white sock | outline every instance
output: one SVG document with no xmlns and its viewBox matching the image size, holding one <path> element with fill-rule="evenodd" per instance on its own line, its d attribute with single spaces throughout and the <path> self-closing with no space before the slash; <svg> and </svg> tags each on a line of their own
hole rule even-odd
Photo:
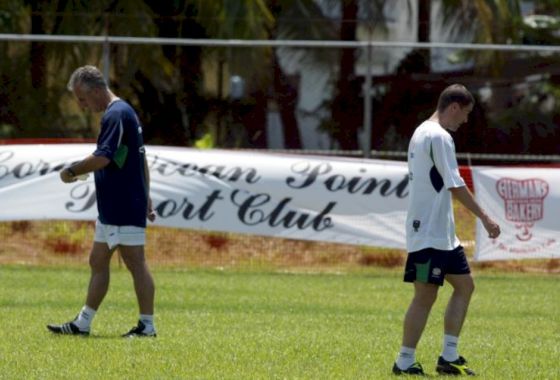
<svg viewBox="0 0 560 380">
<path fill-rule="evenodd" d="M 93 309 L 86 305 L 84 305 L 77 317 L 73 322 L 80 330 L 90 330 L 90 326 L 93 319 L 97 311 Z"/>
<path fill-rule="evenodd" d="M 403 346 L 402 346 L 399 353 L 396 361 L 396 365 L 402 370 L 404 370 L 408 369 L 411 365 L 415 363 L 416 359 L 415 358 L 415 348 L 411 348 Z"/>
<path fill-rule="evenodd" d="M 456 361 L 459 357 L 457 350 L 458 342 L 458 337 L 453 336 L 445 334 L 443 342 L 443 350 L 441 356 L 447 361 Z"/>
<path fill-rule="evenodd" d="M 141 314 L 140 315 L 139 319 L 145 326 L 145 332 L 150 332 L 155 331 L 154 320 L 154 319 L 153 315 Z"/>
</svg>

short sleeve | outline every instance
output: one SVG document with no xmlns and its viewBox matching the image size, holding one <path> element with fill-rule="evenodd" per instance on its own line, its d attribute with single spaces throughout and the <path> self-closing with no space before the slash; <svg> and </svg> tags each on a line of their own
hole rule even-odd
<svg viewBox="0 0 560 380">
<path fill-rule="evenodd" d="M 435 166 L 443 179 L 444 185 L 446 189 L 461 187 L 465 186 L 465 183 L 460 174 L 458 165 L 455 154 L 454 144 L 451 136 L 443 134 L 437 134 L 433 136 L 432 135 L 430 153 Z"/>
<path fill-rule="evenodd" d="M 117 150 L 121 143 L 124 131 L 121 118 L 118 112 L 111 112 L 106 114 L 102 121 L 102 126 L 97 143 L 97 147 L 93 154 L 96 156 L 102 156 L 112 160 Z"/>
</svg>

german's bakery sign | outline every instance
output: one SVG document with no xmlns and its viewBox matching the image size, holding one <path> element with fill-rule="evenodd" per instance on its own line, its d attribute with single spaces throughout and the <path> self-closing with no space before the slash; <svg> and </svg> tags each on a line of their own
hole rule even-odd
<svg viewBox="0 0 560 380">
<path fill-rule="evenodd" d="M 505 216 L 507 220 L 514 223 L 519 232 L 516 236 L 520 241 L 528 241 L 533 237 L 531 230 L 535 223 L 543 219 L 544 205 L 543 207 L 544 200 L 549 191 L 549 186 L 547 181 L 539 178 L 533 178 L 520 180 L 509 178 L 501 178 L 496 183 L 496 190 L 504 202 L 504 208 Z"/>
<path fill-rule="evenodd" d="M 488 239 L 480 223 L 477 227 L 477 240 L 476 259 L 481 260 L 493 260 L 527 258 L 545 258 L 560 257 L 560 247 L 558 239 L 560 231 L 560 219 L 555 211 L 560 209 L 560 168 L 519 168 L 475 167 L 472 171 L 476 197 L 482 206 L 500 225 L 502 229 L 502 235 L 497 239 Z"/>
</svg>

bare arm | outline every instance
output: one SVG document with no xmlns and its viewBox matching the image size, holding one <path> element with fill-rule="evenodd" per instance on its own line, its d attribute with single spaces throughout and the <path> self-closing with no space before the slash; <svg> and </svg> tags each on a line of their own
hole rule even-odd
<svg viewBox="0 0 560 380">
<path fill-rule="evenodd" d="M 146 185 L 148 197 L 148 201 L 147 216 L 148 220 L 152 222 L 156 219 L 156 214 L 154 210 L 153 209 L 152 201 L 150 195 L 150 179 L 149 168 L 147 162 L 146 156 L 144 154 L 144 168 Z"/>
<path fill-rule="evenodd" d="M 449 190 L 452 194 L 454 198 L 458 200 L 477 217 L 480 219 L 488 233 L 490 238 L 497 238 L 500 234 L 500 228 L 498 224 L 493 221 L 479 205 L 474 198 L 472 194 L 469 189 L 465 186 L 461 187 L 455 188 L 450 188 Z"/>
<path fill-rule="evenodd" d="M 60 173 L 61 180 L 66 183 L 75 182 L 77 176 L 96 171 L 102 169 L 110 163 L 110 161 L 107 157 L 90 155 L 84 159 L 74 164 L 69 168 L 62 170 Z"/>
</svg>

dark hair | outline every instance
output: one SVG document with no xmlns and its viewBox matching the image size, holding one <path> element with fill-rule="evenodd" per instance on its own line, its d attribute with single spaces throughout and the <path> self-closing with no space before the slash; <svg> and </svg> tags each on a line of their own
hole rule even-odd
<svg viewBox="0 0 560 380">
<path fill-rule="evenodd" d="M 443 112 L 447 107 L 453 103 L 458 103 L 462 107 L 474 104 L 474 99 L 472 95 L 466 88 L 466 87 L 460 84 L 452 84 L 443 90 L 439 97 L 437 107 L 438 112 Z"/>
</svg>

